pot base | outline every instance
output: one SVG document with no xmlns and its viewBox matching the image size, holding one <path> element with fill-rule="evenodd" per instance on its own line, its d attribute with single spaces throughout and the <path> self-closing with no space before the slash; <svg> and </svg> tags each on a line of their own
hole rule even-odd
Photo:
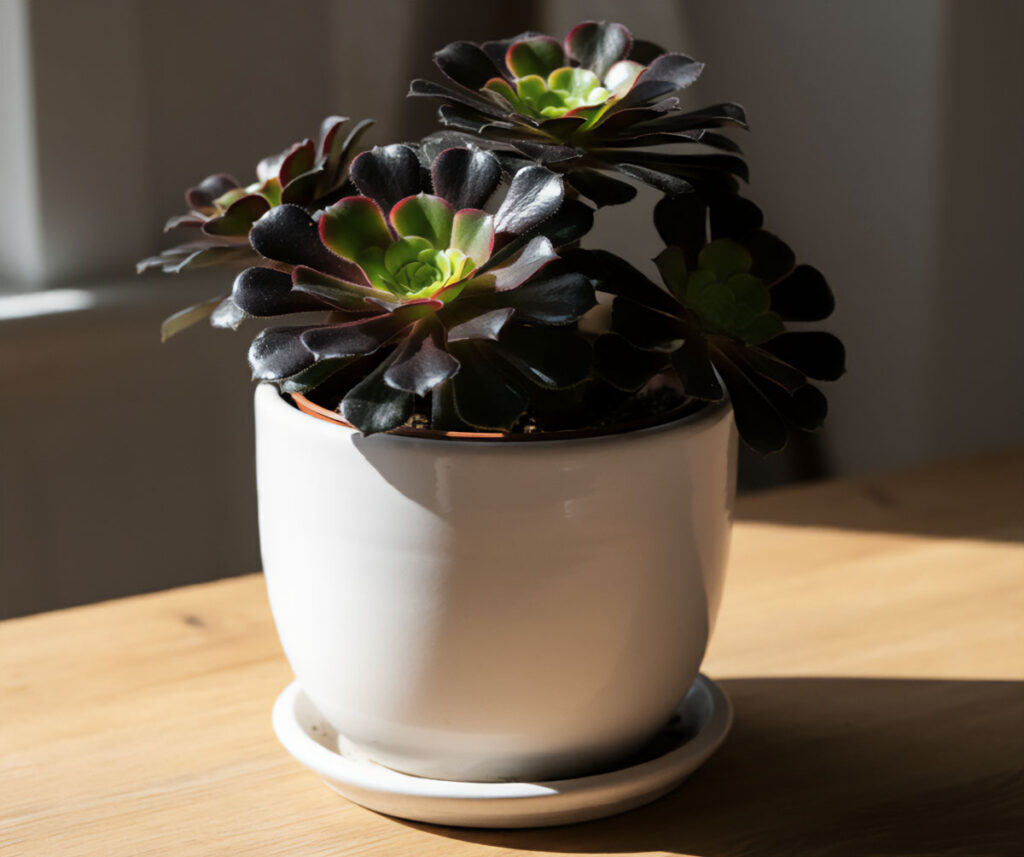
<svg viewBox="0 0 1024 857">
<path fill-rule="evenodd" d="M 428 779 L 397 772 L 371 761 L 328 725 L 295 681 L 280 694 L 273 708 L 273 726 L 279 740 L 293 757 L 321 776 L 327 785 L 352 801 L 374 811 L 415 821 L 466 827 L 503 828 L 541 827 L 584 821 L 615 814 L 647 804 L 675 788 L 720 746 L 732 723 L 732 708 L 723 691 L 708 678 L 700 674 L 669 722 L 649 745 L 624 765 L 610 771 L 574 779 L 538 782 L 478 783 Z"/>
</svg>

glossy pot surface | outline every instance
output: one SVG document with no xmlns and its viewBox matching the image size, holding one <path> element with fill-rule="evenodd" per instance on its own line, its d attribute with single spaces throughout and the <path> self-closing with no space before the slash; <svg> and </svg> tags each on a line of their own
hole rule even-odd
<svg viewBox="0 0 1024 857">
<path fill-rule="evenodd" d="M 434 778 L 481 781 L 561 778 L 586 774 L 623 758 L 658 731 L 696 677 L 720 601 L 735 489 L 736 435 L 729 405 L 710 406 L 682 420 L 630 433 L 572 440 L 493 443 L 380 435 L 369 437 L 302 413 L 267 384 L 256 390 L 257 468 L 261 546 L 270 602 L 285 653 L 304 691 L 328 721 L 372 759 L 403 772 Z"/>
</svg>

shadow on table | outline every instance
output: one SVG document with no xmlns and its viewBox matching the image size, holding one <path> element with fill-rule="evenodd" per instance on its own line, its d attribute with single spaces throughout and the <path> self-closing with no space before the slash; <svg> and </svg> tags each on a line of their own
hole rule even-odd
<svg viewBox="0 0 1024 857">
<path fill-rule="evenodd" d="M 1000 542 L 1024 542 L 1024 518 L 1019 511 L 1024 507 L 1024 449 L 988 454 L 891 473 L 833 482 L 802 484 L 773 491 L 747 493 L 740 498 L 737 509 L 738 520 L 796 527 L 817 527 L 870 532 L 971 539 Z"/>
<path fill-rule="evenodd" d="M 526 831 L 494 831 L 410 825 L 436 836 L 506 848 L 558 853 L 598 854 L 648 852 L 723 857 L 837 857 L 953 855 L 960 857 L 1020 857 L 1024 852 L 1024 682 L 784 678 L 722 680 L 737 712 L 733 731 L 717 755 L 672 794 L 648 806 L 614 818 L 577 825 Z"/>
</svg>

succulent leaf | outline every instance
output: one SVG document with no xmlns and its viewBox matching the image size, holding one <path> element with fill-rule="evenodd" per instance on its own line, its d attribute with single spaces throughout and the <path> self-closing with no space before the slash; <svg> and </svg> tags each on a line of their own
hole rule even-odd
<svg viewBox="0 0 1024 857">
<path fill-rule="evenodd" d="M 461 209 L 454 214 L 450 247 L 461 252 L 472 261 L 474 268 L 478 268 L 490 258 L 494 243 L 494 217 L 483 210 L 475 209 Z"/>
<path fill-rule="evenodd" d="M 289 274 L 263 267 L 251 267 L 242 271 L 236 278 L 233 285 L 231 297 L 234 304 L 245 313 L 252 316 L 271 316 L 296 312 L 316 311 L 325 309 L 324 301 L 308 293 L 292 290 L 292 278 Z"/>
<path fill-rule="evenodd" d="M 479 430 L 508 431 L 526 409 L 528 401 L 523 392 L 509 380 L 495 357 L 486 344 L 478 342 L 458 342 L 451 345 L 452 352 L 461 365 L 459 372 L 452 378 L 455 408 L 460 418 L 466 423 Z"/>
<path fill-rule="evenodd" d="M 513 178 L 505 198 L 495 215 L 495 229 L 497 233 L 520 234 L 539 224 L 556 213 L 561 206 L 564 190 L 561 178 L 549 169 L 542 166 L 529 166 L 518 171 Z"/>
<path fill-rule="evenodd" d="M 839 339 L 830 333 L 818 331 L 796 331 L 783 333 L 764 345 L 765 349 L 777 357 L 798 368 L 808 376 L 817 380 L 830 381 L 837 380 L 845 371 L 845 350 Z"/>
<path fill-rule="evenodd" d="M 565 55 L 558 41 L 546 36 L 536 36 L 515 41 L 509 48 L 505 56 L 505 64 L 516 78 L 522 78 L 531 75 L 546 76 L 564 64 Z"/>
<path fill-rule="evenodd" d="M 830 288 L 823 275 L 816 269 L 808 265 L 798 265 L 787 277 L 771 287 L 771 309 L 785 321 L 820 321 L 830 316 L 835 306 L 835 300 Z"/>
<path fill-rule="evenodd" d="M 386 146 L 378 146 L 358 156 L 350 166 L 350 175 L 357 188 L 367 197 L 374 199 L 386 211 L 390 211 L 400 200 L 418 193 L 421 186 L 419 157 L 411 147 L 403 144 L 395 144 Z"/>
<path fill-rule="evenodd" d="M 431 173 L 435 193 L 446 200 L 457 210 L 469 208 L 482 208 L 498 186 L 501 175 L 501 169 L 494 155 L 489 152 L 461 147 L 453 147 L 440 152 L 432 162 Z"/>
<path fill-rule="evenodd" d="M 423 193 L 404 199 L 392 208 L 390 215 L 391 224 L 401 237 L 417 236 L 426 239 L 432 248 L 439 249 L 450 247 L 455 212 L 451 205 L 440 197 Z"/>
<path fill-rule="evenodd" d="M 344 358 L 370 354 L 385 345 L 403 330 L 443 306 L 440 301 L 422 301 L 402 305 L 388 313 L 341 324 L 322 326 L 308 329 L 301 336 L 302 344 L 318 359 Z"/>
<path fill-rule="evenodd" d="M 357 267 L 331 251 L 321 240 L 317 224 L 304 209 L 296 205 L 286 204 L 272 208 L 255 223 L 250 231 L 249 237 L 252 248 L 264 258 L 290 265 L 307 265 L 354 282 L 366 283 L 365 277 Z"/>
<path fill-rule="evenodd" d="M 254 380 L 267 381 L 276 381 L 293 376 L 311 367 L 316 361 L 316 356 L 303 344 L 301 336 L 309 328 L 297 326 L 267 328 L 257 335 L 250 347 L 248 357 Z"/>
<path fill-rule="evenodd" d="M 397 349 L 395 357 L 384 376 L 385 382 L 393 388 L 420 396 L 424 396 L 456 373 L 460 367 L 459 362 L 445 350 L 443 339 L 444 331 L 436 317 L 430 316 L 417 322 L 410 334 Z"/>
<path fill-rule="evenodd" d="M 485 340 L 496 341 L 501 330 L 515 311 L 511 306 L 482 312 L 472 306 L 473 311 L 467 314 L 456 313 L 446 318 L 448 342 L 454 342 L 474 340 Z M 460 306 L 468 306 L 464 303 Z"/>
<path fill-rule="evenodd" d="M 413 394 L 396 388 L 386 382 L 386 376 L 397 356 L 395 352 L 353 387 L 342 400 L 340 409 L 343 417 L 366 436 L 391 430 L 404 424 L 412 414 L 415 400 Z"/>
<path fill-rule="evenodd" d="M 567 36 L 565 42 L 566 53 L 581 66 L 594 72 L 598 77 L 602 77 L 617 62 L 624 59 L 629 55 L 633 43 L 632 34 L 622 24 L 588 21 L 575 26 Z"/>
<path fill-rule="evenodd" d="M 161 328 L 161 341 L 165 342 L 176 334 L 198 322 L 208 318 L 223 299 L 218 297 L 188 307 L 173 314 L 163 321 Z"/>
</svg>

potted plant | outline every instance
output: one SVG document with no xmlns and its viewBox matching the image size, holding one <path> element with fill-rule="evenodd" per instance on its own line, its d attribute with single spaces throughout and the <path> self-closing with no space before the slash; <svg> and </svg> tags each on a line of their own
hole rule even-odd
<svg viewBox="0 0 1024 857">
<path fill-rule="evenodd" d="M 812 381 L 836 379 L 843 371 L 843 347 L 831 334 L 788 327 L 828 317 L 834 302 L 824 278 L 763 227 L 761 209 L 739 194 L 747 170 L 737 144 L 719 130 L 745 127 L 743 109 L 732 103 L 683 112 L 676 93 L 697 81 L 702 64 L 634 38 L 621 24 L 585 21 L 560 41 L 534 32 L 480 45 L 457 41 L 434 54 L 444 82 L 415 80 L 409 95 L 439 99 L 441 129 L 420 141 L 361 148 L 368 123 L 330 117 L 319 133 L 260 163 L 252 185 L 214 174 L 186 193 L 189 211 L 167 224 L 191 239 L 139 264 L 175 272 L 225 262 L 241 268 L 228 294 L 182 311 L 163 323 L 165 338 L 208 316 L 213 326 L 235 328 L 247 320 L 299 313 L 295 323 L 261 329 L 248 352 L 255 380 L 260 538 L 271 605 L 282 643 L 304 694 L 332 728 L 377 763 L 419 777 L 477 782 L 577 778 L 619 763 L 657 734 L 695 680 L 720 599 L 735 481 L 736 434 L 762 454 L 781 449 L 789 429 L 815 430 L 825 418 L 826 400 Z M 663 193 L 652 214 L 665 248 L 654 261 L 660 285 L 628 261 L 584 240 L 600 207 L 630 203 L 640 181 Z"/>
</svg>

